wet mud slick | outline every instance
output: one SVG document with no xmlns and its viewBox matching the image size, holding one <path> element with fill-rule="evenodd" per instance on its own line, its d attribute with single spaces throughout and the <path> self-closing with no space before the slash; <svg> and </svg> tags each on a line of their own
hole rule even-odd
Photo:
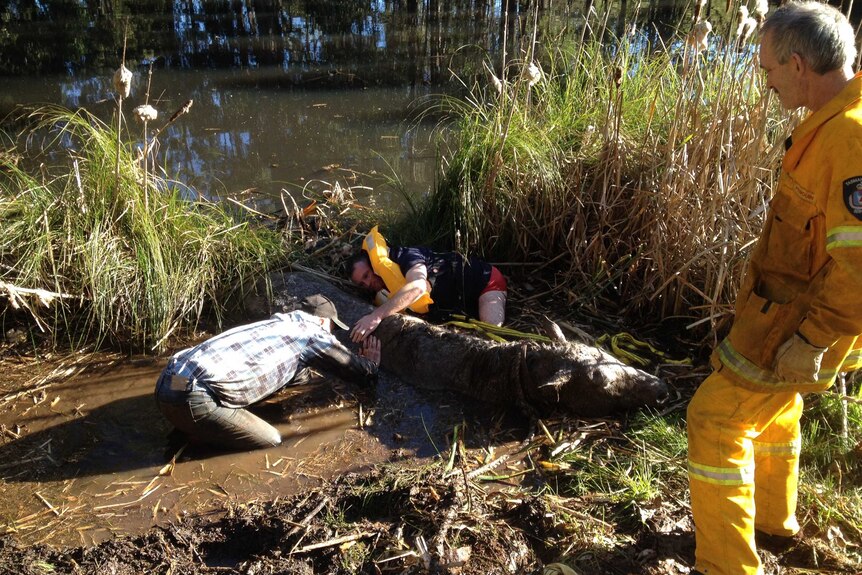
<svg viewBox="0 0 862 575">
<path fill-rule="evenodd" d="M 342 382 L 322 379 L 300 386 L 286 388 L 251 410 L 277 427 L 284 440 L 280 447 L 244 452 L 231 452 L 185 443 L 162 416 L 153 399 L 154 384 L 166 360 L 146 359 L 138 362 L 123 360 L 109 362 L 48 384 L 23 386 L 25 390 L 0 398 L 0 535 L 8 534 L 24 545 L 39 542 L 58 547 L 96 544 L 115 535 L 139 535 L 150 527 L 192 517 L 216 514 L 233 504 L 272 500 L 296 494 L 348 473 L 367 471 L 373 464 L 389 461 L 422 460 L 447 449 L 453 427 L 472 418 L 453 397 L 423 394 L 383 375 L 375 391 L 364 389 Z"/>
</svg>

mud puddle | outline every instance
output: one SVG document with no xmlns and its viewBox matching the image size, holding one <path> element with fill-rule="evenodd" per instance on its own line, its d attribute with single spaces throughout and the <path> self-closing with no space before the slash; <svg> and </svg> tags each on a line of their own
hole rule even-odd
<svg viewBox="0 0 862 575">
<path fill-rule="evenodd" d="M 253 410 L 280 430 L 285 442 L 279 447 L 245 452 L 225 452 L 183 443 L 158 411 L 151 393 L 165 360 L 119 361 L 43 386 L 29 386 L 30 392 L 4 398 L 0 404 L 0 534 L 11 534 L 23 544 L 40 542 L 59 547 L 96 544 L 115 535 L 137 535 L 152 527 L 185 518 L 217 513 L 232 503 L 277 500 L 321 485 L 324 481 L 386 461 L 423 460 L 448 450 L 454 426 L 467 426 L 480 433 L 493 433 L 493 418 L 501 414 L 469 413 L 457 397 L 420 392 L 384 376 L 373 391 L 336 381 L 321 381 L 286 389 Z M 494 438 L 499 449 L 503 438 Z"/>
</svg>

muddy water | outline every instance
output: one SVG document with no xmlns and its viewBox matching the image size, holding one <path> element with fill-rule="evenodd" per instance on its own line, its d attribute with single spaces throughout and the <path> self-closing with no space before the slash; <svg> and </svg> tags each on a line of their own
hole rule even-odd
<svg viewBox="0 0 862 575">
<path fill-rule="evenodd" d="M 251 199 L 259 210 L 269 212 L 283 210 L 282 191 L 289 193 L 300 206 L 308 202 L 302 197 L 338 186 L 354 188 L 360 197 L 372 194 L 377 205 L 397 209 L 403 205 L 402 191 L 415 198 L 429 192 L 434 179 L 436 158 L 432 123 L 419 121 L 417 115 L 428 96 L 424 91 L 407 88 L 379 87 L 338 90 L 291 90 L 279 85 L 283 72 L 277 68 L 249 70 L 155 70 L 150 81 L 150 102 L 165 119 L 190 100 L 194 101 L 190 111 L 158 137 L 156 161 L 181 186 L 210 199 L 230 198 Z M 0 117 L 49 102 L 58 103 L 73 109 L 81 107 L 107 121 L 116 113 L 109 73 L 80 79 L 67 77 L 5 78 L 0 99 Z M 142 127 L 129 120 L 129 141 L 142 142 Z M 137 70 L 133 84 L 137 90 L 144 90 L 148 80 L 146 70 Z M 128 109 L 145 101 L 140 93 L 124 106 Z"/>
<path fill-rule="evenodd" d="M 287 389 L 254 409 L 281 431 L 285 443 L 275 448 L 245 452 L 223 452 L 198 446 L 185 446 L 158 412 L 152 394 L 163 360 L 143 360 L 139 362 L 123 362 L 75 376 L 2 405 L 3 438 L 0 442 L 0 532 L 12 533 L 20 542 L 44 542 L 54 546 L 74 546 L 101 541 L 113 535 L 137 534 L 151 526 L 191 514 L 203 515 L 220 512 L 230 502 L 239 503 L 293 494 L 340 475 L 386 461 L 422 461 L 448 449 L 453 426 L 475 420 L 469 428 L 479 430 L 491 427 L 464 410 L 458 397 L 423 395 L 383 376 L 376 390 L 366 390 L 341 382 L 322 381 Z M 177 465 L 166 469 L 174 457 Z"/>
</svg>

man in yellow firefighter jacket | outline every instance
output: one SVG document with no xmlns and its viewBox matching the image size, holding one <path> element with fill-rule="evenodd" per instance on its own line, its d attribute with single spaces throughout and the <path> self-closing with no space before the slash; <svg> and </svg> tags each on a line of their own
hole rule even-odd
<svg viewBox="0 0 862 575">
<path fill-rule="evenodd" d="M 780 178 L 761 237 L 754 250 L 735 306 L 735 319 L 729 334 L 712 354 L 713 373 L 700 385 L 688 408 L 689 478 L 696 539 L 696 572 L 708 575 L 762 574 L 762 566 L 755 547 L 755 529 L 772 535 L 792 536 L 800 529 L 795 517 L 800 443 L 801 393 L 827 390 L 851 357 L 862 328 L 862 74 L 853 75 L 852 66 L 856 53 L 853 28 L 837 9 L 815 2 L 789 2 L 770 15 L 761 28 L 760 62 L 768 85 L 786 109 L 805 107 L 811 112 L 789 138 Z"/>
</svg>

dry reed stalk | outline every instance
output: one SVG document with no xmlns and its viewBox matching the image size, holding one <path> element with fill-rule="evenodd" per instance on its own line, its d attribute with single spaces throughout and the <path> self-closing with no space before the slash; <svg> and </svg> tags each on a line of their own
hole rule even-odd
<svg viewBox="0 0 862 575">
<path fill-rule="evenodd" d="M 49 510 L 59 517 L 62 513 L 59 511 L 37 491 L 34 494 L 40 501 L 47 506 Z"/>
<path fill-rule="evenodd" d="M 117 131 L 116 146 L 115 171 L 115 187 L 119 189 L 120 175 L 120 161 L 121 139 L 123 115 L 122 110 L 123 99 L 129 97 L 133 75 L 125 66 L 125 62 L 127 42 L 127 31 L 124 35 L 123 48 L 120 67 L 115 72 L 113 78 L 113 86 L 118 97 Z"/>
<path fill-rule="evenodd" d="M 146 480 L 133 480 L 129 480 L 121 481 L 113 481 L 108 485 L 114 485 L 131 486 L 133 487 L 138 485 L 142 485 L 146 483 Z"/>
<path fill-rule="evenodd" d="M 55 533 L 58 529 L 58 526 L 64 522 L 60 519 L 55 519 L 42 525 L 30 533 L 30 535 L 46 530 L 48 531 L 47 535 L 41 538 L 36 540 L 35 543 L 37 545 L 41 544 L 55 537 Z"/>
<path fill-rule="evenodd" d="M 49 458 L 44 455 L 37 457 L 23 458 L 17 461 L 8 463 L 0 464 L 0 470 L 10 469 L 11 468 L 26 464 L 35 463 Z"/>
<path fill-rule="evenodd" d="M 8 528 L 15 530 L 24 528 L 29 522 L 40 517 L 52 513 L 51 509 L 43 509 L 39 511 L 26 516 L 21 518 L 16 519 Z"/>
<path fill-rule="evenodd" d="M 377 536 L 380 534 L 375 531 L 364 531 L 357 533 L 339 537 L 322 542 L 308 545 L 290 552 L 292 554 L 302 554 L 319 549 L 336 546 L 366 538 Z"/>
<path fill-rule="evenodd" d="M 690 102 L 698 102 L 702 93 L 702 82 L 696 72 L 686 76 L 689 88 L 681 90 L 673 107 L 678 113 L 673 114 L 666 143 L 657 151 L 665 158 L 652 161 L 654 165 L 682 167 L 659 174 L 658 185 L 663 206 L 657 211 L 643 205 L 622 219 L 614 211 L 631 191 L 615 190 L 618 181 L 609 176 L 621 173 L 617 166 L 603 167 L 604 183 L 596 207 L 601 225 L 621 236 L 643 237 L 644 232 L 655 234 L 644 257 L 658 266 L 656 277 L 665 279 L 650 293 L 650 298 L 662 297 L 670 314 L 684 308 L 686 301 L 682 296 L 694 283 L 687 280 L 690 266 L 679 261 L 691 261 L 695 251 L 701 252 L 709 247 L 694 243 L 716 221 L 726 221 L 715 214 L 721 211 L 721 198 L 734 193 L 735 180 L 752 181 L 751 170 L 724 175 L 721 164 L 715 161 L 724 151 L 729 130 L 706 129 L 696 108 Z M 739 101 L 730 100 L 712 114 L 716 122 L 730 126 L 728 111 L 740 105 Z M 716 205 L 704 205 L 698 192 L 714 185 L 713 178 L 718 178 L 717 185 L 723 194 L 707 195 Z M 612 141 L 604 157 L 606 163 L 620 162 L 620 155 L 614 153 L 619 147 L 619 141 Z M 719 92 L 738 94 L 740 90 L 726 90 L 724 84 L 730 81 L 726 73 L 719 83 Z M 663 217 L 664 213 L 686 214 L 684 218 L 672 219 Z M 723 279 L 729 274 L 725 264 L 716 275 Z M 703 133 L 703 138 L 689 141 L 687 136 L 692 133 Z M 681 96 L 691 91 L 694 95 L 689 102 Z M 663 251 L 655 246 L 672 246 L 674 250 Z M 637 203 L 641 200 L 636 196 L 629 203 Z M 586 255 L 595 261 L 596 254 L 590 256 L 589 249 Z M 601 248 L 599 244 L 593 242 L 592 247 Z M 689 227 L 673 228 L 678 224 Z M 641 176 L 640 182 L 650 180 Z"/>
<path fill-rule="evenodd" d="M 92 507 L 93 512 L 106 509 L 123 508 L 139 503 L 153 493 L 160 489 L 161 485 L 156 485 L 143 493 L 137 498 L 131 501 L 100 505 Z"/>
<path fill-rule="evenodd" d="M 156 130 L 152 137 L 152 141 L 156 141 L 160 134 L 181 117 L 186 114 L 189 113 L 193 104 L 193 100 L 189 99 L 179 108 L 174 112 L 165 124 Z"/>
<path fill-rule="evenodd" d="M 114 499 L 114 498 L 127 495 L 131 490 L 127 488 L 121 488 L 116 490 L 107 492 L 101 492 L 93 494 L 93 498 L 104 499 Z"/>
<path fill-rule="evenodd" d="M 13 402 L 27 395 L 45 391 L 58 381 L 67 379 L 83 371 L 88 367 L 83 363 L 91 362 L 97 357 L 113 358 L 112 362 L 119 358 L 121 354 L 102 354 L 98 355 L 82 350 L 70 360 L 67 358 L 60 361 L 51 371 L 48 375 L 34 377 L 17 388 L 16 392 L 7 394 L 0 398 L 0 405 Z"/>
<path fill-rule="evenodd" d="M 136 119 L 143 124 L 142 136 L 143 144 L 142 158 L 143 162 L 143 182 L 144 210 L 149 212 L 149 178 L 148 174 L 150 149 L 149 145 L 148 128 L 148 123 L 156 119 L 158 115 L 157 111 L 153 107 L 149 105 L 150 92 L 152 75 L 152 62 L 150 62 L 146 87 L 144 104 L 135 108 L 134 112 Z"/>
<path fill-rule="evenodd" d="M 289 531 L 285 538 L 287 539 L 301 530 L 306 530 L 312 519 L 325 507 L 331 502 L 326 496 L 322 496 L 321 500 L 315 508 L 310 512 L 296 525 Z"/>
</svg>

